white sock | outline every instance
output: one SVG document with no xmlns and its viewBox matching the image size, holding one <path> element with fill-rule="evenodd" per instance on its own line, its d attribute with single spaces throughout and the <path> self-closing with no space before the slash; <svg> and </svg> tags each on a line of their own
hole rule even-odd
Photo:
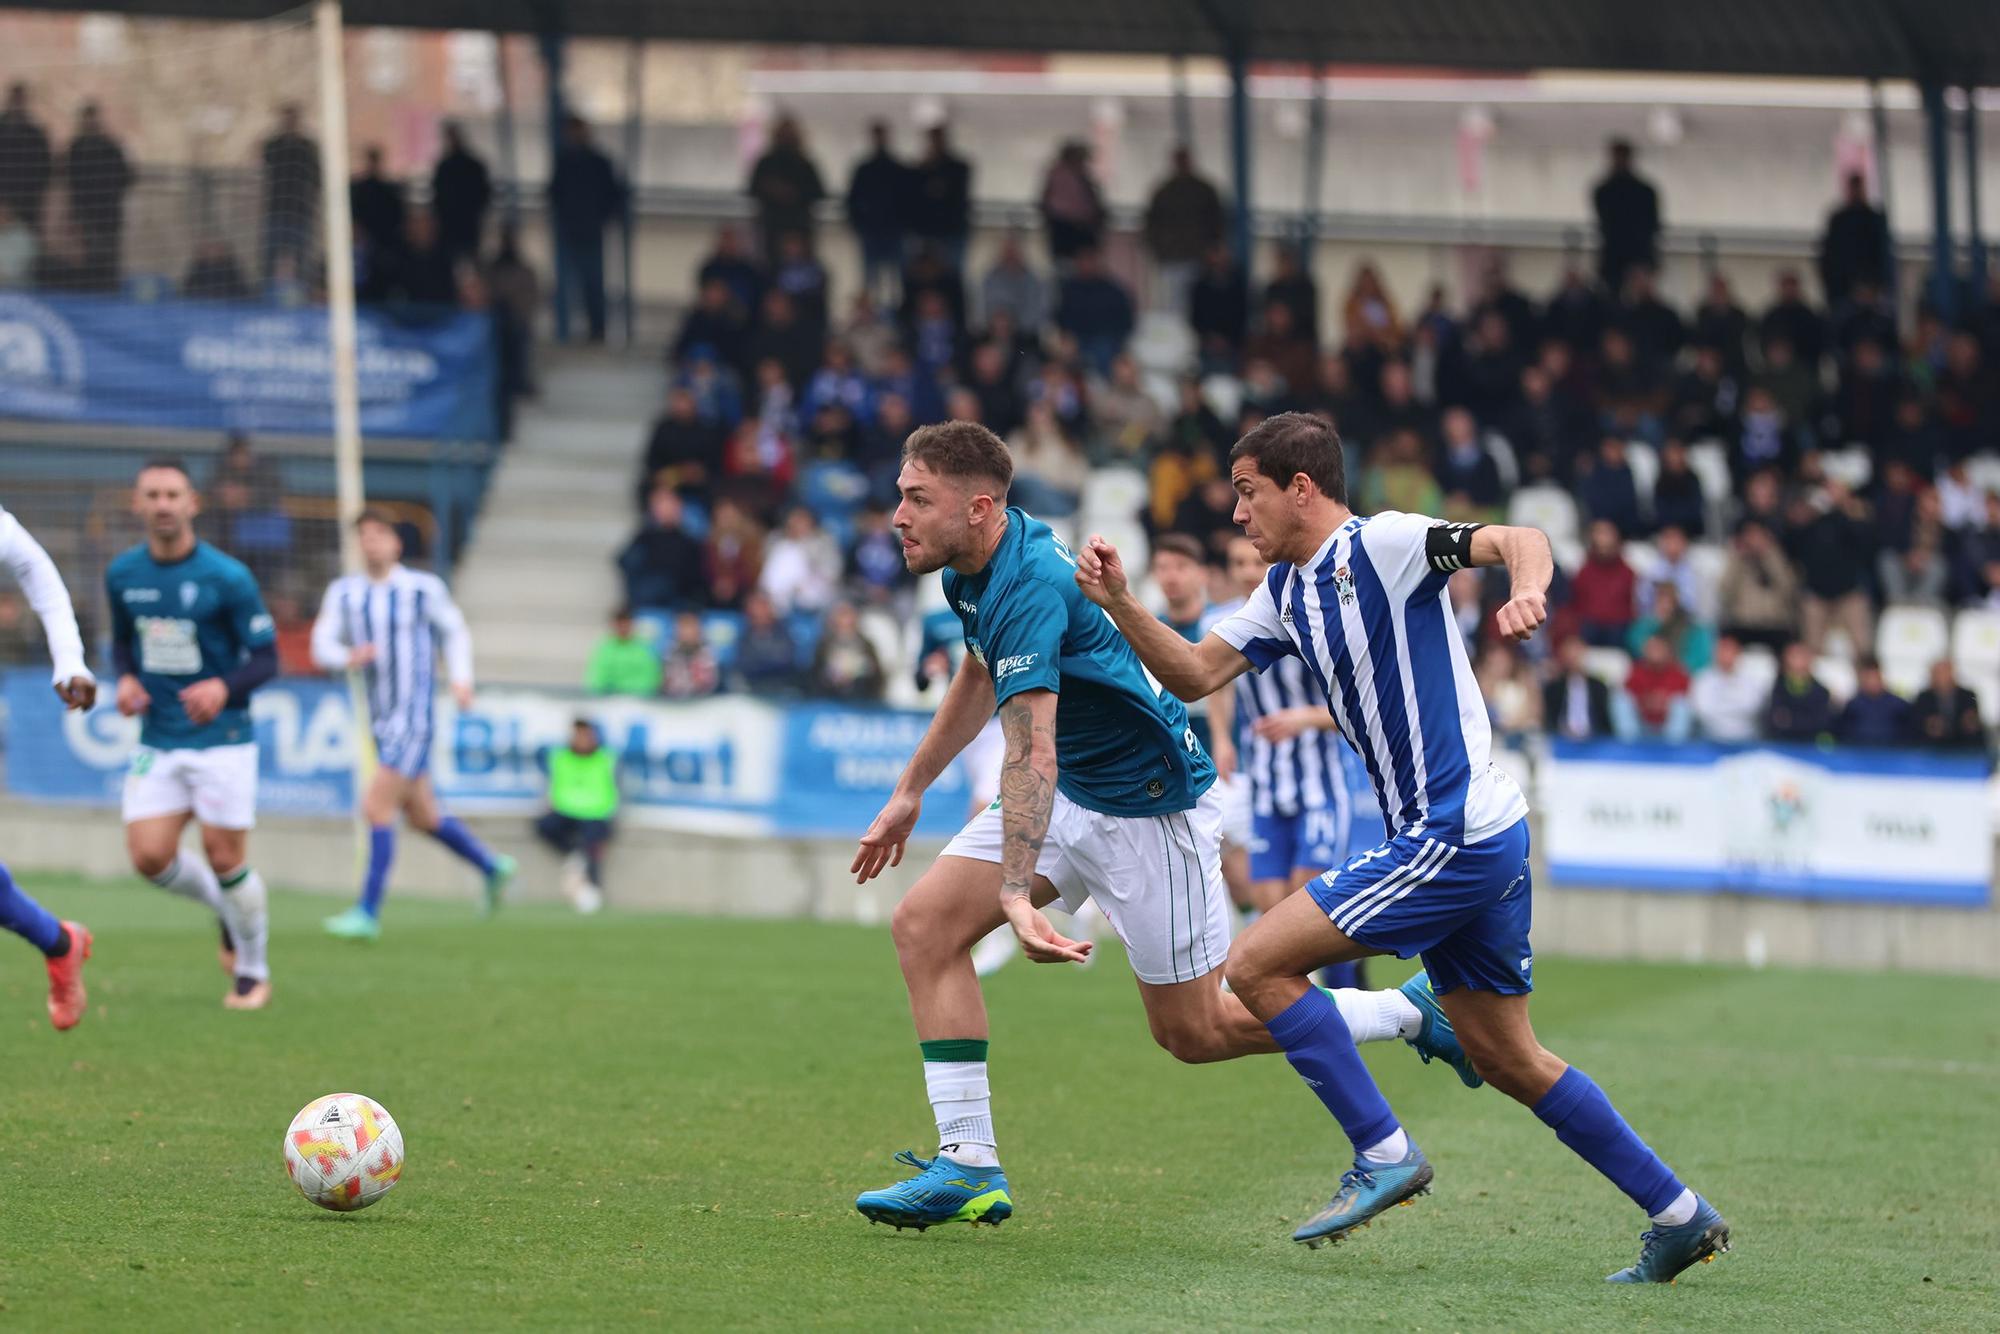
<svg viewBox="0 0 2000 1334">
<path fill-rule="evenodd" d="M 1684 1188 L 1680 1195 L 1665 1209 L 1658 1213 L 1651 1215 L 1651 1221 L 1662 1226 L 1673 1227 L 1684 1225 L 1693 1218 L 1697 1208 L 1697 1197 L 1691 1188 Z"/>
<path fill-rule="evenodd" d="M 1406 1132 L 1401 1127 L 1382 1140 L 1363 1149 L 1359 1156 L 1363 1161 L 1380 1165 L 1393 1164 L 1401 1161 L 1408 1156 L 1410 1146 Z"/>
<path fill-rule="evenodd" d="M 220 892 L 222 917 L 237 945 L 236 976 L 268 981 L 269 971 L 267 959 L 268 933 L 267 887 L 254 868 L 246 866 L 238 870 Z"/>
<path fill-rule="evenodd" d="M 1413 1003 L 1398 990 L 1365 991 L 1349 988 L 1327 989 L 1357 1045 L 1400 1038 L 1414 1038 L 1420 1029 L 1422 1016 Z"/>
<path fill-rule="evenodd" d="M 221 891 L 214 873 L 203 859 L 183 851 L 179 853 L 166 870 L 152 878 L 153 883 L 173 894 L 206 904 L 219 915 L 223 912 Z"/>
<path fill-rule="evenodd" d="M 985 1061 L 925 1061 L 924 1068 L 928 1096 L 934 1110 L 941 1153 L 970 1167 L 997 1167 L 996 1143 L 991 1114 L 990 1092 Z"/>
</svg>

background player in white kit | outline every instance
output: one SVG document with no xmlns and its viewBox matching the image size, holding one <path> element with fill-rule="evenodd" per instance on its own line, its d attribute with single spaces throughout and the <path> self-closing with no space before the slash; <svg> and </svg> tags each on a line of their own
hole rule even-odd
<svg viewBox="0 0 2000 1334">
<path fill-rule="evenodd" d="M 380 936 L 380 910 L 394 853 L 394 823 L 399 813 L 482 873 L 485 910 L 492 911 L 516 868 L 513 857 L 492 855 L 459 821 L 441 811 L 428 770 L 433 740 L 437 657 L 442 650 L 451 691 L 460 709 L 469 708 L 473 698 L 472 642 L 463 617 L 439 576 L 404 567 L 402 539 L 386 512 L 365 510 L 355 524 L 365 571 L 336 579 L 327 590 L 312 632 L 313 656 L 323 670 L 361 673 L 377 761 L 363 799 L 363 813 L 370 827 L 368 863 L 358 904 L 323 923 L 330 935 L 369 940 Z"/>
</svg>

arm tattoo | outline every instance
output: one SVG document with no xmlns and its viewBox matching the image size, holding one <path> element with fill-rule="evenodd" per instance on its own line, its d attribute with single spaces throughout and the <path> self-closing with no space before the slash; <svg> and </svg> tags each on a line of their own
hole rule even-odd
<svg viewBox="0 0 2000 1334">
<path fill-rule="evenodd" d="M 1000 716 L 1006 751 L 1000 783 L 1003 835 L 1003 899 L 1028 898 L 1038 856 L 1044 842 L 1052 810 L 1055 774 L 1051 756 L 1054 727 L 1035 723 L 1029 705 L 1018 696 L 1001 707 Z M 1038 765 L 1035 743 L 1037 736 L 1049 737 L 1049 746 Z"/>
</svg>

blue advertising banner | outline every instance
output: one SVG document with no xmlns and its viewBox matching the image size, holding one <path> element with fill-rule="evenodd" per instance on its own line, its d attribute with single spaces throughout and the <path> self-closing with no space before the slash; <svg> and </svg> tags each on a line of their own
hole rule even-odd
<svg viewBox="0 0 2000 1334">
<path fill-rule="evenodd" d="M 0 293 L 0 415 L 29 419 L 198 430 L 258 430 L 319 435 L 332 431 L 331 362 L 325 310 L 210 301 L 135 302 L 111 296 Z M 429 439 L 492 440 L 496 365 L 490 318 L 484 314 L 443 310 L 402 317 L 365 309 L 358 314 L 357 347 L 362 431 L 371 435 Z"/>
</svg>

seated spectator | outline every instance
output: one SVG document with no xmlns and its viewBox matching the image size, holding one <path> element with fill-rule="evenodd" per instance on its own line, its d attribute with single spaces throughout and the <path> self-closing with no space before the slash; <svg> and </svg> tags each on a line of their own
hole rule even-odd
<svg viewBox="0 0 2000 1334">
<path fill-rule="evenodd" d="M 1670 437 L 1661 446 L 1659 471 L 1655 480 L 1652 508 L 1653 521 L 1663 532 L 1669 526 L 1680 529 L 1685 537 L 1701 538 L 1707 531 L 1707 499 L 1699 476 L 1692 470 L 1687 447 L 1681 440 Z"/>
<path fill-rule="evenodd" d="M 1591 519 L 1608 521 L 1615 526 L 1621 538 L 1634 538 L 1645 531 L 1636 481 L 1628 460 L 1626 442 L 1618 436 L 1608 435 L 1601 440 L 1595 459 L 1579 456 L 1577 467 L 1578 477 L 1576 491 L 1586 516 Z"/>
<path fill-rule="evenodd" d="M 1573 635 L 1561 640 L 1556 649 L 1557 674 L 1544 686 L 1542 716 L 1552 735 L 1561 739 L 1580 740 L 1609 736 L 1613 731 L 1609 686 L 1585 670 L 1586 643 Z"/>
<path fill-rule="evenodd" d="M 1874 612 L 1866 584 L 1875 563 L 1873 520 L 1866 504 L 1840 482 L 1828 481 L 1819 506 L 1789 534 L 1790 555 L 1804 570 L 1804 592 L 1801 605 L 1802 638 L 1815 655 L 1824 651 L 1828 630 L 1836 625 L 1843 629 L 1854 653 L 1868 653 L 1873 643 Z"/>
<path fill-rule="evenodd" d="M 1446 588 L 1451 615 L 1469 657 L 1476 661 L 1480 652 L 1480 640 L 1486 625 L 1487 611 L 1483 597 L 1484 570 L 1462 569 L 1448 577 Z"/>
<path fill-rule="evenodd" d="M 744 601 L 744 626 L 737 644 L 733 669 L 741 688 L 753 694 L 769 696 L 794 693 L 801 684 L 797 644 L 786 622 L 781 619 L 772 599 L 761 590 L 750 594 Z"/>
<path fill-rule="evenodd" d="M 1778 547 L 1770 529 L 1760 522 L 1748 521 L 1741 526 L 1726 561 L 1717 590 L 1718 620 L 1723 633 L 1744 642 L 1780 649 L 1790 640 L 1796 629 L 1799 594 L 1798 576 L 1789 559 Z"/>
<path fill-rule="evenodd" d="M 1264 308 L 1260 330 L 1248 340 L 1243 349 L 1244 358 L 1267 361 L 1284 381 L 1287 389 L 1293 396 L 1303 398 L 1315 389 L 1318 355 L 1315 345 L 1302 336 L 1296 326 L 1291 308 L 1282 301 L 1273 301 Z"/>
<path fill-rule="evenodd" d="M 1742 661 L 1740 641 L 1726 634 L 1716 640 L 1712 664 L 1695 675 L 1690 695 L 1692 714 L 1702 736 L 1721 743 L 1741 743 L 1755 741 L 1770 694 L 1761 677 Z"/>
<path fill-rule="evenodd" d="M 744 315 L 759 308 L 766 284 L 763 272 L 751 256 L 741 231 L 733 224 L 718 228 L 714 249 L 699 267 L 696 277 L 696 290 L 705 289 L 711 281 L 721 281 L 729 297 Z"/>
<path fill-rule="evenodd" d="M 1202 396 L 1198 382 L 1190 378 L 1180 383 L 1180 407 L 1153 455 L 1148 470 L 1148 503 L 1146 515 L 1151 531 L 1165 531 L 1174 526 L 1177 512 L 1198 487 L 1223 475 L 1231 440 L 1224 426 Z"/>
<path fill-rule="evenodd" d="M 1226 550 L 1227 542 L 1240 531 L 1234 521 L 1237 495 L 1227 476 L 1217 476 L 1203 482 L 1185 498 L 1175 513 L 1170 531 L 1186 534 L 1203 544 L 1204 548 L 1219 555 Z"/>
<path fill-rule="evenodd" d="M 944 420 L 942 395 L 936 378 L 922 371 L 903 347 L 896 345 L 885 350 L 883 371 L 876 377 L 875 388 L 878 416 L 882 410 L 882 401 L 892 394 L 900 398 L 913 422 L 920 425 Z M 900 451 L 901 437 L 897 437 L 897 446 Z"/>
<path fill-rule="evenodd" d="M 1400 429 L 1383 438 L 1374 450 L 1370 467 L 1363 471 L 1360 488 L 1361 510 L 1370 514 L 1391 510 L 1417 514 L 1437 514 L 1443 508 L 1444 496 L 1426 458 L 1426 445 L 1414 430 Z"/>
<path fill-rule="evenodd" d="M 1962 604 L 2000 607 L 2000 493 L 1988 493 L 1985 497 L 1985 519 L 1980 526 L 1963 530 L 1957 535 L 1953 587 L 1956 598 Z"/>
<path fill-rule="evenodd" d="M 1929 479 L 1933 476 L 1944 449 L 1942 433 L 1931 412 L 1929 403 L 1921 393 L 1911 390 L 1905 392 L 1898 400 L 1893 421 L 1880 456 L 1884 470 L 1891 461 L 1905 464 L 1917 478 Z"/>
<path fill-rule="evenodd" d="M 758 586 L 779 614 L 823 611 L 835 601 L 842 569 L 842 558 L 837 541 L 820 526 L 812 511 L 797 505 L 787 512 L 781 531 L 768 543 Z"/>
<path fill-rule="evenodd" d="M 1852 356 L 1841 366 L 1839 383 L 1829 408 L 1829 441 L 1865 445 L 1873 451 L 1880 451 L 1896 428 L 1901 386 L 1897 372 L 1882 343 L 1867 337 L 1855 345 Z"/>
<path fill-rule="evenodd" d="M 1727 368 L 1722 351 L 1714 346 L 1697 347 L 1693 364 L 1675 383 L 1666 429 L 1674 435 L 1691 440 L 1723 439 L 1732 435 L 1741 396 L 1741 384 Z"/>
<path fill-rule="evenodd" d="M 306 615 L 298 597 L 288 590 L 281 589 L 272 593 L 269 599 L 280 673 L 284 675 L 317 675 L 321 672 L 313 657 L 311 642 L 313 618 Z M 0 662 L 20 662 L 24 655 L 7 651 L 13 647 L 4 631 L 17 628 L 24 632 L 19 611 L 24 605 L 12 589 L 5 594 L 5 608 L 0 614 Z"/>
<path fill-rule="evenodd" d="M 1089 385 L 1088 395 L 1093 423 L 1094 459 L 1099 462 L 1116 462 L 1137 465 L 1150 449 L 1164 428 L 1164 413 L 1143 386 L 1137 360 L 1128 352 L 1114 359 L 1108 380 L 1095 380 Z"/>
<path fill-rule="evenodd" d="M 1692 715 L 1689 701 L 1690 677 L 1663 633 L 1646 637 L 1637 660 L 1632 665 L 1621 691 L 1613 697 L 1615 729 L 1621 740 L 1659 739 L 1672 743 L 1684 742 L 1691 733 Z"/>
<path fill-rule="evenodd" d="M 1523 369 L 1517 400 L 1498 425 L 1501 432 L 1512 446 L 1525 476 L 1543 475 L 1568 479 L 1574 472 L 1573 461 L 1593 437 L 1594 422 L 1590 409 L 1566 393 L 1557 390 L 1548 371 L 1538 364 Z"/>
<path fill-rule="evenodd" d="M 950 320 L 954 335 L 962 335 L 968 327 L 965 288 L 960 272 L 933 246 L 924 245 L 917 248 L 908 261 L 903 276 L 903 298 L 897 309 L 897 319 L 906 332 L 915 325 L 920 308 L 926 304 L 927 296 L 941 298 L 944 311 Z"/>
<path fill-rule="evenodd" d="M 970 358 L 970 373 L 964 387 L 977 396 L 979 411 L 976 420 L 1004 439 L 1018 429 L 1025 417 L 1025 401 L 1015 378 L 1015 368 L 1007 348 L 997 341 L 989 339 L 974 346 Z"/>
<path fill-rule="evenodd" d="M 673 699 L 690 699 L 713 695 L 721 689 L 720 669 L 713 652 L 705 638 L 701 616 L 695 611 L 683 611 L 675 616 L 673 635 L 662 664 L 661 695 Z"/>
<path fill-rule="evenodd" d="M 705 500 L 715 482 L 721 478 L 727 435 L 719 423 L 702 418 L 694 392 L 678 384 L 669 390 L 665 413 L 655 421 L 647 444 L 641 477 L 640 496 L 643 503 L 655 487 L 666 486 L 678 492 L 684 500 Z"/>
<path fill-rule="evenodd" d="M 1879 661 L 1865 655 L 1857 662 L 1857 691 L 1842 709 L 1835 723 L 1834 736 L 1840 744 L 1869 747 L 1893 747 L 1910 745 L 1913 739 L 1910 704 L 1886 689 Z"/>
<path fill-rule="evenodd" d="M 675 382 L 685 388 L 694 396 L 698 412 L 703 420 L 720 426 L 725 432 L 732 431 L 742 420 L 745 409 L 741 380 L 733 365 L 718 363 L 704 346 L 692 354 L 681 366 Z"/>
<path fill-rule="evenodd" d="M 807 236 L 797 231 L 788 231 L 779 236 L 771 286 L 788 294 L 801 321 L 824 339 L 829 322 L 828 276 L 825 268 L 813 253 Z"/>
<path fill-rule="evenodd" d="M 906 400 L 900 394 L 882 393 L 877 396 L 874 421 L 861 429 L 859 449 L 853 460 L 876 484 L 876 491 L 884 498 L 893 493 L 893 478 L 899 468 L 902 447 L 909 434 L 917 426 Z"/>
<path fill-rule="evenodd" d="M 574 719 L 567 745 L 547 750 L 541 758 L 547 774 L 549 810 L 534 823 L 537 836 L 563 859 L 562 892 L 579 912 L 594 913 L 603 907 L 603 857 L 613 834 L 620 797 L 617 757 L 602 745 L 597 728 L 587 717 Z"/>
<path fill-rule="evenodd" d="M 1534 678 L 1533 669 L 1510 642 L 1497 641 L 1485 646 L 1480 652 L 1476 674 L 1495 736 L 1505 747 L 1518 748 L 1530 737 L 1541 732 L 1544 718 L 1544 695 Z"/>
<path fill-rule="evenodd" d="M 811 693 L 817 697 L 854 702 L 875 702 L 881 699 L 885 683 L 884 668 L 873 645 L 860 630 L 858 613 L 850 603 L 837 603 L 828 614 L 826 625 L 815 652 L 811 672 Z"/>
<path fill-rule="evenodd" d="M 1944 448 L 1950 456 L 1960 458 L 1981 450 L 1991 449 L 2000 437 L 2000 375 L 1985 365 L 1985 355 L 1977 335 L 1962 328 L 1953 332 L 1947 340 L 1944 366 L 1935 383 L 1935 412 Z"/>
<path fill-rule="evenodd" d="M 823 335 L 801 318 L 790 296 L 782 290 L 772 289 L 763 298 L 758 322 L 745 343 L 744 362 L 753 371 L 767 361 L 775 361 L 783 370 L 785 380 L 796 390 L 802 389 L 818 366 L 823 348 Z"/>
<path fill-rule="evenodd" d="M 684 505 L 678 493 L 669 486 L 658 486 L 649 493 L 647 517 L 619 555 L 618 563 L 624 579 L 625 601 L 627 606 L 646 608 L 672 608 L 702 605 L 706 583 L 701 544 L 684 530 Z"/>
<path fill-rule="evenodd" d="M 761 526 L 741 504 L 724 497 L 716 503 L 708 536 L 702 547 L 702 568 L 706 576 L 710 605 L 735 611 L 756 587 L 762 568 L 764 534 Z"/>
<path fill-rule="evenodd" d="M 1876 574 L 1884 605 L 1925 606 L 1943 610 L 1947 604 L 1947 594 L 1951 584 L 1951 570 L 1941 547 L 1941 529 L 1936 524 L 1915 526 L 1907 549 L 1882 548 L 1877 557 Z"/>
<path fill-rule="evenodd" d="M 963 330 L 953 315 L 943 295 L 934 289 L 917 292 L 908 328 L 908 336 L 913 360 L 919 372 L 935 379 L 955 369 L 961 363 L 963 347 Z"/>
<path fill-rule="evenodd" d="M 23 220 L 7 202 L 0 202 L 0 288 L 22 288 L 32 286 L 40 254 L 40 244 L 36 231 Z"/>
<path fill-rule="evenodd" d="M 1703 615 L 1709 604 L 1710 589 L 1705 587 L 1690 554 L 1690 545 L 1686 533 L 1676 526 L 1661 527 L 1654 540 L 1654 553 L 1650 565 L 1638 572 L 1637 606 L 1649 609 L 1653 604 L 1657 588 L 1663 584 L 1672 584 L 1679 596 L 1680 605 L 1693 615 Z"/>
<path fill-rule="evenodd" d="M 1713 658 L 1714 636 L 1712 628 L 1701 621 L 1683 601 L 1675 583 L 1662 582 L 1649 586 L 1650 598 L 1642 597 L 1640 604 L 1647 609 L 1634 621 L 1628 636 L 1627 644 L 1635 659 L 1642 653 L 1647 640 L 1658 636 L 1667 642 L 1676 660 L 1691 674 L 1705 669 Z"/>
<path fill-rule="evenodd" d="M 1505 311 L 1497 307 L 1487 307 L 1474 313 L 1471 336 L 1467 339 L 1462 371 L 1464 402 L 1482 424 L 1499 423 L 1512 412 L 1521 394 L 1521 375 L 1526 366 L 1524 350 Z"/>
<path fill-rule="evenodd" d="M 1983 751 L 1986 747 L 1986 734 L 1976 694 L 1958 683 L 1952 663 L 1947 659 L 1940 659 L 1931 669 L 1929 686 L 1913 701 L 1910 719 L 1911 730 L 1918 744 L 1934 749 L 1953 751 Z"/>
<path fill-rule="evenodd" d="M 1481 522 L 1499 522 L 1501 517 L 1500 508 L 1505 498 L 1503 481 L 1498 465 L 1481 438 L 1478 424 L 1472 412 L 1464 408 L 1451 408 L 1441 416 L 1444 447 L 1436 471 L 1438 484 L 1447 497 L 1460 497 Z M 1491 317 L 1495 322 L 1501 319 L 1496 311 Z"/>
<path fill-rule="evenodd" d="M 880 310 L 867 292 L 858 292 L 851 303 L 848 316 L 838 329 L 836 337 L 851 350 L 857 369 L 872 379 L 884 374 L 888 368 L 889 352 L 898 345 L 900 335 L 893 321 Z"/>
<path fill-rule="evenodd" d="M 192 299 L 243 301 L 252 299 L 253 289 L 229 243 L 224 239 L 212 237 L 198 243 L 181 283 L 181 295 Z"/>
<path fill-rule="evenodd" d="M 1064 429 L 1049 401 L 1043 400 L 1030 406 L 1024 426 L 1008 440 L 1016 469 L 1011 493 L 1018 505 L 1039 517 L 1065 517 L 1076 513 L 1090 468 L 1082 450 Z"/>
<path fill-rule="evenodd" d="M 836 403 L 821 406 L 806 425 L 802 445 L 803 456 L 808 460 L 852 463 L 858 458 L 862 444 L 862 433 L 847 409 Z"/>
<path fill-rule="evenodd" d="M 1729 375 L 1740 378 L 1746 367 L 1746 338 L 1748 331 L 1748 318 L 1741 306 L 1735 300 L 1727 277 L 1718 271 L 1711 274 L 1703 299 L 1696 311 L 1692 338 L 1698 347 L 1716 349 L 1721 355 L 1722 362 Z"/>
<path fill-rule="evenodd" d="M 1600 430 L 1658 440 L 1664 435 L 1663 419 L 1669 402 L 1659 367 L 1642 359 L 1630 335 L 1616 325 L 1603 331 L 1596 381 Z"/>
<path fill-rule="evenodd" d="M 452 305 L 458 303 L 459 287 L 452 255 L 442 243 L 434 215 L 426 208 L 411 209 L 403 226 L 403 242 L 399 248 L 382 254 L 371 284 L 373 290 L 363 298 L 385 302 L 424 305 Z"/>
<path fill-rule="evenodd" d="M 996 259 L 981 281 L 981 318 L 990 324 L 996 315 L 1004 312 L 1018 329 L 1039 329 L 1049 317 L 1046 281 L 1029 265 L 1020 233 L 1011 231 L 1003 237 Z"/>
<path fill-rule="evenodd" d="M 1830 693 L 1813 675 L 1814 652 L 1800 640 L 1785 644 L 1781 658 L 1781 670 L 1772 688 L 1764 716 L 1763 731 L 1768 740 L 1811 744 L 1830 732 L 1834 719 Z"/>
<path fill-rule="evenodd" d="M 1058 328 L 1073 336 L 1085 361 L 1101 373 L 1107 373 L 1113 359 L 1123 350 L 1135 327 L 1135 313 L 1132 298 L 1125 288 L 1105 272 L 1101 255 L 1093 248 L 1077 252 L 1072 273 L 1061 282 L 1054 322 Z"/>
<path fill-rule="evenodd" d="M 1731 442 L 1730 466 L 1739 488 L 1752 473 L 1768 470 L 1790 475 L 1807 447 L 1807 442 L 1780 408 L 1769 389 L 1760 385 L 1752 388 L 1746 396 L 1744 409 Z"/>
<path fill-rule="evenodd" d="M 612 615 L 609 632 L 593 647 L 586 671 L 584 686 L 589 694 L 647 698 L 659 694 L 661 681 L 661 661 L 653 645 L 636 634 L 633 614 L 630 608 L 621 606 Z"/>
<path fill-rule="evenodd" d="M 1205 251 L 1200 270 L 1189 292 L 1189 322 L 1196 339 L 1201 370 L 1206 374 L 1232 373 L 1239 363 L 1248 328 L 1248 294 L 1245 280 L 1228 247 L 1218 243 Z"/>
<path fill-rule="evenodd" d="M 1624 559 L 1621 536 L 1613 522 L 1599 518 L 1590 524 L 1586 558 L 1572 579 L 1570 606 L 1577 618 L 1579 635 L 1593 647 L 1622 647 L 1635 616 L 1636 576 Z"/>
<path fill-rule="evenodd" d="M 1775 338 L 1765 345 L 1762 370 L 1755 376 L 1745 400 L 1745 413 L 1751 409 L 1750 395 L 1760 392 L 1767 397 L 1769 409 L 1788 431 L 1808 426 L 1821 391 L 1818 357 L 1808 358 L 1797 353 L 1795 344 L 1785 338 Z M 1793 442 L 1800 450 L 1810 447 L 1810 442 L 1800 439 Z"/>
<path fill-rule="evenodd" d="M 1346 345 L 1350 347 L 1377 347 L 1386 350 L 1402 347 L 1405 334 L 1395 303 L 1374 264 L 1364 261 L 1356 266 L 1343 307 L 1343 323 Z"/>
<path fill-rule="evenodd" d="M 850 596 L 869 606 L 888 606 L 911 584 L 911 578 L 903 555 L 901 537 L 891 526 L 889 511 L 871 504 L 858 513 L 856 537 L 847 557 L 847 588 Z"/>
<path fill-rule="evenodd" d="M 808 421 L 829 405 L 842 407 L 856 423 L 868 420 L 872 413 L 872 392 L 867 378 L 855 366 L 851 352 L 843 340 L 833 338 L 826 341 L 820 365 L 806 385 L 801 401 L 801 414 Z"/>
</svg>

